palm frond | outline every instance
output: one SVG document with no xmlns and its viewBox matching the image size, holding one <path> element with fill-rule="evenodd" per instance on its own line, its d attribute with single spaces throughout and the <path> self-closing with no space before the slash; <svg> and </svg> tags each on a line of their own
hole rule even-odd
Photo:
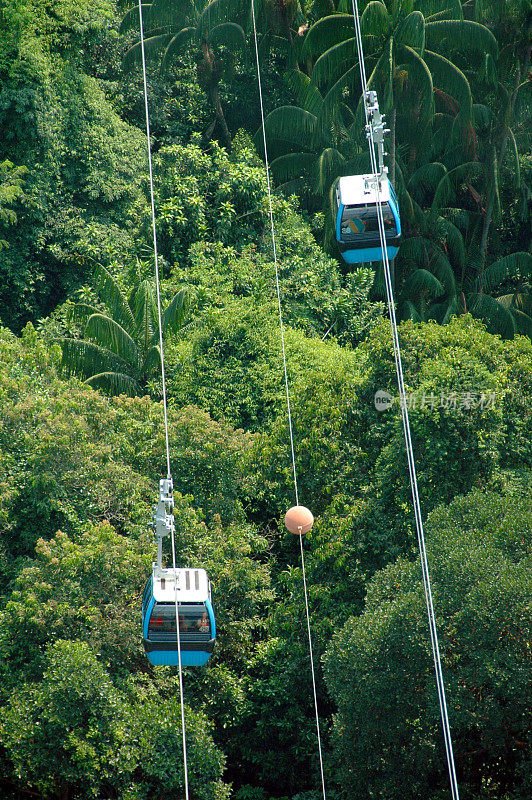
<svg viewBox="0 0 532 800">
<path fill-rule="evenodd" d="M 323 100 L 322 96 L 317 87 L 312 83 L 310 78 L 298 69 L 289 69 L 284 73 L 283 78 L 285 82 L 293 93 L 299 106 L 310 113 L 316 116 L 320 111 Z"/>
<path fill-rule="evenodd" d="M 84 331 L 85 337 L 91 339 L 97 344 L 113 353 L 127 363 L 136 365 L 138 360 L 138 353 L 137 346 L 134 340 L 118 322 L 103 314 L 98 313 L 92 315 L 88 320 Z"/>
<path fill-rule="evenodd" d="M 198 22 L 198 29 L 201 35 L 207 35 L 216 27 L 220 25 L 236 19 L 240 19 L 245 7 L 243 0 L 211 0 L 202 12 Z"/>
<path fill-rule="evenodd" d="M 504 339 L 510 339 L 515 336 L 516 326 L 512 313 L 506 309 L 494 298 L 486 294 L 471 293 L 467 295 L 467 305 L 472 315 L 482 320 L 486 325 L 488 332 L 499 335 Z"/>
<path fill-rule="evenodd" d="M 187 25 L 196 23 L 199 18 L 198 11 L 195 4 L 189 0 L 179 0 L 179 3 L 174 0 L 154 0 L 150 13 L 150 21 L 152 25 L 157 24 L 162 26 L 169 30 L 173 30 L 180 29 Z"/>
<path fill-rule="evenodd" d="M 442 50 L 445 45 L 450 51 L 457 50 L 467 53 L 473 52 L 482 55 L 488 52 L 496 61 L 498 57 L 498 46 L 496 38 L 490 30 L 480 23 L 464 20 L 442 20 L 426 24 L 426 42 L 430 49 Z"/>
<path fill-rule="evenodd" d="M 168 332 L 174 332 L 181 328 L 187 315 L 190 305 L 189 295 L 186 289 L 184 288 L 176 293 L 166 308 L 162 316 L 162 332 L 164 336 Z"/>
<path fill-rule="evenodd" d="M 447 324 L 453 316 L 460 314 L 460 308 L 458 296 L 454 295 L 456 296 L 452 297 L 443 315 L 441 320 L 441 324 Z"/>
<path fill-rule="evenodd" d="M 224 22 L 211 29 L 209 33 L 209 42 L 212 44 L 224 45 L 234 50 L 240 50 L 246 48 L 246 36 L 242 26 L 234 22 Z"/>
<path fill-rule="evenodd" d="M 473 115 L 475 124 L 477 128 L 484 129 L 486 130 L 493 120 L 494 116 L 492 109 L 483 104 L 473 104 Z"/>
<path fill-rule="evenodd" d="M 119 27 L 119 33 L 124 34 L 132 30 L 139 31 L 140 27 L 139 9 L 138 5 L 134 5 L 124 16 Z M 149 25 L 149 14 L 152 4 L 141 4 L 143 20 L 144 25 Z"/>
<path fill-rule="evenodd" d="M 311 168 L 315 164 L 317 157 L 316 153 L 289 153 L 276 159 L 271 162 L 270 168 L 277 184 L 302 178 L 309 176 Z"/>
<path fill-rule="evenodd" d="M 144 278 L 132 291 L 130 295 L 130 303 L 135 319 L 135 336 L 141 343 L 142 353 L 146 353 L 156 329 L 156 321 L 158 316 L 155 295 L 150 281 Z"/>
<path fill-rule="evenodd" d="M 317 127 L 316 116 L 296 106 L 282 106 L 269 113 L 265 120 L 265 127 L 268 140 L 273 139 L 286 141 L 299 149 L 302 145 L 311 148 L 316 135 Z M 260 129 L 255 135 L 255 141 L 259 147 L 262 140 L 262 130 Z"/>
<path fill-rule="evenodd" d="M 434 220 L 433 229 L 434 233 L 442 240 L 442 245 L 449 254 L 449 260 L 453 262 L 457 267 L 462 268 L 466 260 L 466 251 L 464 237 L 455 224 L 443 217 L 439 216 Z M 429 216 L 432 220 L 432 215 Z"/>
<path fill-rule="evenodd" d="M 320 131 L 324 132 L 330 128 L 332 122 L 338 118 L 338 113 L 340 101 L 344 90 L 354 91 L 359 85 L 359 69 L 357 65 L 347 70 L 333 85 L 325 94 L 320 112 L 317 118 L 318 126 Z M 370 85 L 368 80 L 368 86 Z"/>
<path fill-rule="evenodd" d="M 515 93 L 514 112 L 514 117 L 518 119 L 520 117 L 529 118 L 532 105 L 532 80 L 526 80 L 518 86 Z"/>
<path fill-rule="evenodd" d="M 145 359 L 142 365 L 141 369 L 141 373 L 146 376 L 147 376 L 155 370 L 159 371 L 161 367 L 160 349 L 158 345 L 153 345 L 148 351 Z"/>
<path fill-rule="evenodd" d="M 532 276 L 532 254 L 522 251 L 514 253 L 496 261 L 485 269 L 483 275 L 483 285 L 486 291 L 490 291 L 494 288 L 510 278 L 518 279 L 527 276 Z"/>
<path fill-rule="evenodd" d="M 409 191 L 419 204 L 425 204 L 430 196 L 434 194 L 439 183 L 447 173 L 446 167 L 441 162 L 433 162 L 419 167 L 412 175 L 407 185 Z"/>
<path fill-rule="evenodd" d="M 352 39 L 354 34 L 353 21 L 353 16 L 351 12 L 350 14 L 335 14 L 324 17 L 316 22 L 309 30 L 305 38 L 301 53 L 302 60 L 309 59 L 313 59 L 322 54 L 331 47 L 346 39 Z"/>
<path fill-rule="evenodd" d="M 432 302 L 426 312 L 425 319 L 428 321 L 433 320 L 442 325 L 447 324 L 453 316 L 460 314 L 460 309 L 458 297 L 456 295 L 451 298 L 446 298 L 442 301 Z"/>
<path fill-rule="evenodd" d="M 430 22 L 445 19 L 455 19 L 459 20 L 463 19 L 463 12 L 461 0 L 425 0 L 423 7 L 425 22 Z"/>
<path fill-rule="evenodd" d="M 62 350 L 62 359 L 61 368 L 67 375 L 75 375 L 84 379 L 104 370 L 112 371 L 127 369 L 127 365 L 123 360 L 107 349 L 91 342 L 65 337 L 57 340 Z"/>
<path fill-rule="evenodd" d="M 367 5 L 360 16 L 361 32 L 365 38 L 369 35 L 377 37 L 384 37 L 391 34 L 393 27 L 393 21 L 384 3 L 380 0 L 371 0 Z"/>
<path fill-rule="evenodd" d="M 408 46 L 417 51 L 422 58 L 425 46 L 425 20 L 423 14 L 419 11 L 413 11 L 402 19 L 395 32 L 395 40 L 398 45 Z"/>
<path fill-rule="evenodd" d="M 315 163 L 314 170 L 314 187 L 317 194 L 322 195 L 326 193 L 335 178 L 342 174 L 345 164 L 345 159 L 341 153 L 335 148 L 326 148 L 319 156 Z"/>
<path fill-rule="evenodd" d="M 123 394 L 130 396 L 136 396 L 142 394 L 142 387 L 135 379 L 124 373 L 109 371 L 96 374 L 87 379 L 85 383 L 93 388 L 101 391 L 110 396 L 116 396 Z"/>
<path fill-rule="evenodd" d="M 437 211 L 451 204 L 455 205 L 456 195 L 456 190 L 455 185 L 467 180 L 483 175 L 482 165 L 477 162 L 472 161 L 461 164 L 448 172 L 440 181 L 436 189 L 432 205 L 432 210 Z"/>
<path fill-rule="evenodd" d="M 517 309 L 511 308 L 511 313 L 514 319 L 517 334 L 528 336 L 532 340 L 532 317 Z"/>
<path fill-rule="evenodd" d="M 109 311 L 112 318 L 125 328 L 128 333 L 133 334 L 135 327 L 135 321 L 131 309 L 125 296 L 122 292 L 114 278 L 108 270 L 100 264 L 96 264 L 94 271 L 94 288 L 96 292 Z"/>
<path fill-rule="evenodd" d="M 514 160 L 515 180 L 515 188 L 519 189 L 521 184 L 521 180 L 520 161 L 518 147 L 516 139 L 514 134 L 511 128 L 507 128 L 510 145 L 509 149 L 512 155 Z"/>
<path fill-rule="evenodd" d="M 302 198 L 309 196 L 309 193 L 306 181 L 300 177 L 277 185 L 276 192 L 288 197 L 295 194 Z"/>
<path fill-rule="evenodd" d="M 415 322 L 420 322 L 424 321 L 422 316 L 419 311 L 411 300 L 401 299 L 397 305 L 397 316 L 399 320 L 411 320 Z"/>
<path fill-rule="evenodd" d="M 311 75 L 312 81 L 320 90 L 334 83 L 352 66 L 354 62 L 358 64 L 358 59 L 356 47 L 356 39 L 353 37 L 333 45 L 322 54 L 315 62 Z"/>
<path fill-rule="evenodd" d="M 371 172 L 371 165 L 369 152 L 366 150 L 363 152 L 345 162 L 344 169 L 341 175 L 357 175 Z"/>
<path fill-rule="evenodd" d="M 401 288 L 401 297 L 417 299 L 422 295 L 427 295 L 435 298 L 439 297 L 445 293 L 445 289 L 439 280 L 430 272 L 426 269 L 420 268 L 415 270 L 406 278 Z"/>
<path fill-rule="evenodd" d="M 453 270 L 447 258 L 441 249 L 428 239 L 424 237 L 409 237 L 402 244 L 398 259 L 400 264 L 410 269 L 423 269 L 433 274 L 443 288 L 447 296 L 452 298 L 456 293 L 456 285 Z"/>
<path fill-rule="evenodd" d="M 434 110 L 433 82 L 431 73 L 424 59 L 413 48 L 403 45 L 399 48 L 401 54 L 406 61 L 409 67 L 409 82 L 416 93 L 418 98 L 416 103 L 419 114 L 419 124 L 422 126 L 427 124 L 432 118 Z"/>
<path fill-rule="evenodd" d="M 173 35 L 164 33 L 151 36 L 145 39 L 144 45 L 145 53 L 147 57 L 154 54 L 163 53 Z M 122 64 L 125 71 L 140 63 L 142 59 L 142 52 L 141 43 L 139 42 L 134 45 L 125 53 Z"/>
<path fill-rule="evenodd" d="M 472 96 L 469 82 L 463 72 L 449 60 L 443 56 L 426 49 L 425 54 L 425 60 L 432 74 L 434 84 L 453 97 L 459 104 L 462 111 L 466 118 L 470 117 L 472 113 Z"/>
<path fill-rule="evenodd" d="M 162 63 L 162 69 L 166 70 L 174 58 L 178 57 L 187 47 L 196 34 L 196 28 L 192 27 L 184 27 L 173 36 L 166 47 Z"/>
<path fill-rule="evenodd" d="M 76 303 L 67 305 L 67 314 L 66 312 L 67 321 L 75 323 L 85 322 L 93 313 L 99 313 L 100 309 L 96 307 L 83 303 Z"/>
</svg>

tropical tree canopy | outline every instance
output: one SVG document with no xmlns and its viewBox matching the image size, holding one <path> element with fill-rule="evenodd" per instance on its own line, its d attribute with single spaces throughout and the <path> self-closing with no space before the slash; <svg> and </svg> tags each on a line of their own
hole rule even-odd
<svg viewBox="0 0 532 800">
<path fill-rule="evenodd" d="M 103 305 L 102 309 L 82 303 L 73 304 L 70 314 L 72 319 L 83 323 L 83 339 L 63 337 L 60 341 L 63 354 L 62 364 L 66 374 L 79 375 L 87 384 L 108 394 L 125 394 L 134 395 L 146 390 L 148 381 L 161 367 L 157 302 L 152 282 L 141 278 L 138 261 L 137 268 L 132 274 L 133 285 L 127 297 L 109 271 L 100 265 L 96 265 L 94 290 Z M 175 294 L 162 313 L 162 336 L 177 330 L 183 325 L 187 310 L 186 290 L 182 289 Z"/>
</svg>

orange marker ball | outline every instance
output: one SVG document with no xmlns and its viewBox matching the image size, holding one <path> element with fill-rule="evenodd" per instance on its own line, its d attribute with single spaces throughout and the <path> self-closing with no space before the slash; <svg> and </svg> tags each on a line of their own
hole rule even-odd
<svg viewBox="0 0 532 800">
<path fill-rule="evenodd" d="M 314 518 L 312 512 L 307 508 L 303 506 L 293 506 L 285 513 L 284 522 L 289 531 L 296 535 L 300 535 L 308 533 L 313 528 Z"/>
</svg>

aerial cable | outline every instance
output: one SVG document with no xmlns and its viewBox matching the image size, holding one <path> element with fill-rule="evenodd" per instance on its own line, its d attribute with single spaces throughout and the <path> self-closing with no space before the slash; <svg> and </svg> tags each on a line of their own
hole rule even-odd
<svg viewBox="0 0 532 800">
<path fill-rule="evenodd" d="M 251 5 L 257 69 L 258 86 L 261 116 L 266 173 L 269 213 L 275 274 L 281 341 L 285 388 L 289 429 L 290 446 L 294 488 L 296 505 L 299 505 L 296 465 L 290 398 L 283 323 L 278 264 L 274 220 L 273 216 L 271 184 L 268 157 L 263 100 L 261 77 L 256 22 L 254 0 L 251 0 Z"/>
<path fill-rule="evenodd" d="M 361 82 L 372 171 L 375 179 L 379 233 L 383 259 L 387 302 L 390 318 L 395 365 L 398 384 L 403 428 L 405 440 L 417 536 L 420 555 L 423 583 L 428 616 L 431 645 L 435 669 L 438 695 L 448 769 L 453 800 L 459 800 L 459 794 L 443 676 L 437 629 L 432 594 L 416 471 L 409 419 L 406 394 L 394 301 L 390 266 L 387 249 L 375 149 L 374 133 L 370 118 L 369 95 L 367 86 L 360 21 L 357 0 L 352 0 L 356 42 L 359 61 Z"/>
<path fill-rule="evenodd" d="M 166 505 L 173 507 L 173 483 L 171 473 L 166 384 L 165 375 L 162 318 L 159 271 L 156 226 L 155 205 L 149 112 L 142 5 L 142 0 L 138 0 L 138 6 L 144 95 L 150 191 L 152 228 L 154 254 L 160 355 L 166 455 L 167 479 L 161 482 L 163 489 L 160 493 L 160 504 L 164 509 Z M 189 800 L 187 744 L 186 739 L 184 699 L 178 603 L 178 583 L 175 579 L 175 610 L 180 698 L 182 739 L 185 795 L 185 800 Z M 175 530 L 174 517 L 164 511 L 164 520 L 171 535 L 172 563 L 175 577 L 176 573 Z M 158 543 L 158 562 L 160 567 L 162 555 L 162 540 L 159 536 Z"/>
<path fill-rule="evenodd" d="M 275 274 L 276 291 L 278 307 L 285 388 L 294 490 L 296 507 L 299 507 L 299 499 L 293 431 L 284 331 L 275 230 L 272 202 L 272 194 L 267 144 L 258 41 L 254 0 L 251 0 L 251 5 L 256 61 L 262 132 L 267 185 L 269 214 Z M 326 793 L 317 694 L 308 598 L 303 547 L 303 537 L 300 530 L 300 540 L 302 571 L 311 671 L 320 771 L 323 800 L 326 800 Z"/>
</svg>

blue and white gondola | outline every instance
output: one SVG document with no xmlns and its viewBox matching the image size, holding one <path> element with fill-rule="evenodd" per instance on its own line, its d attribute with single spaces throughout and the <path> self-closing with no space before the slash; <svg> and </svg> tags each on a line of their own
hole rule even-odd
<svg viewBox="0 0 532 800">
<path fill-rule="evenodd" d="M 347 264 L 363 263 L 383 260 L 383 253 L 379 232 L 377 202 L 376 180 L 379 180 L 379 193 L 382 207 L 387 255 L 391 261 L 397 254 L 401 237 L 401 225 L 397 197 L 385 171 L 376 178 L 373 174 L 341 177 L 333 189 L 335 236 L 342 257 Z"/>
<path fill-rule="evenodd" d="M 179 665 L 179 656 L 176 623 L 176 591 L 182 666 L 202 666 L 207 662 L 213 651 L 216 634 L 215 619 L 211 599 L 210 583 L 205 569 L 171 568 L 165 569 L 154 564 L 153 572 L 145 587 L 142 608 L 143 644 L 150 662 L 155 665 Z"/>
</svg>

